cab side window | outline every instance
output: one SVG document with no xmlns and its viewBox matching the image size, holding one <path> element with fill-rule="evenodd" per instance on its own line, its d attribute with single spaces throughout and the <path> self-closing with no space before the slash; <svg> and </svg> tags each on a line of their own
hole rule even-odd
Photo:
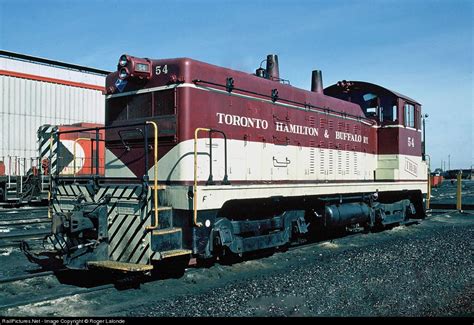
<svg viewBox="0 0 474 325">
<path fill-rule="evenodd" d="M 398 119 L 398 108 L 396 103 L 392 105 L 391 114 L 391 120 L 392 122 L 396 122 Z"/>
<path fill-rule="evenodd" d="M 404 106 L 404 125 L 407 127 L 415 128 L 415 109 L 414 105 L 407 103 Z"/>
</svg>

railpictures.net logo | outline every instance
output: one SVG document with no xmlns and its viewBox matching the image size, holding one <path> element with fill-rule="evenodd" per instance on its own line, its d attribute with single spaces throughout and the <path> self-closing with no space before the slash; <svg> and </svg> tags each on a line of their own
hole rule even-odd
<svg viewBox="0 0 474 325">
<path fill-rule="evenodd" d="M 35 318 L 28 319 L 4 318 L 1 320 L 1 324 L 44 324 L 59 325 L 63 324 L 66 325 L 89 324 L 93 325 L 106 324 L 124 324 L 126 323 L 124 319 L 99 319 L 87 318 L 79 319 L 81 318 L 71 319 L 49 319 L 45 318 L 33 319 Z"/>
<path fill-rule="evenodd" d="M 4 324 L 39 324 L 42 322 L 38 319 L 24 319 L 6 318 L 2 318 L 1 323 Z"/>
</svg>

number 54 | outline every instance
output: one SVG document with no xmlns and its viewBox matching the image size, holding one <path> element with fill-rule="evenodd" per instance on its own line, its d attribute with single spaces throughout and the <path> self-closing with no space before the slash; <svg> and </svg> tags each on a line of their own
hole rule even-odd
<svg viewBox="0 0 474 325">
<path fill-rule="evenodd" d="M 158 66 L 156 66 L 155 70 L 155 74 L 158 75 L 162 74 L 160 73 L 166 74 L 168 73 L 168 69 L 167 65 L 162 66 L 160 65 Z"/>
</svg>

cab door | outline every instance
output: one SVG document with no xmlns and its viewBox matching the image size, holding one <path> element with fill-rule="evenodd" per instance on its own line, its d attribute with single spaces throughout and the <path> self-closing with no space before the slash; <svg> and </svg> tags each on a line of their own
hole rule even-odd
<svg viewBox="0 0 474 325">
<path fill-rule="evenodd" d="M 272 138 L 273 150 L 273 154 L 271 158 L 271 177 L 272 181 L 280 181 L 289 179 L 289 169 L 292 165 L 290 154 L 290 148 L 289 146 L 290 142 L 289 133 L 278 131 L 286 128 L 290 122 L 287 108 L 274 105 L 273 108 L 273 122 L 275 126 L 275 131 Z"/>
</svg>

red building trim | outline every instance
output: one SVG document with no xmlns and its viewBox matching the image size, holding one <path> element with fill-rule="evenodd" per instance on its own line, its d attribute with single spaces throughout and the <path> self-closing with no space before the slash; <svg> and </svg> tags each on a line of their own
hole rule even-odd
<svg viewBox="0 0 474 325">
<path fill-rule="evenodd" d="M 105 92 L 105 87 L 94 85 L 76 82 L 69 81 L 60 79 L 46 77 L 35 75 L 5 70 L 0 70 L 0 75 L 20 78 L 32 80 L 52 83 L 65 85 L 69 86 L 82 88 L 95 90 Z"/>
</svg>

